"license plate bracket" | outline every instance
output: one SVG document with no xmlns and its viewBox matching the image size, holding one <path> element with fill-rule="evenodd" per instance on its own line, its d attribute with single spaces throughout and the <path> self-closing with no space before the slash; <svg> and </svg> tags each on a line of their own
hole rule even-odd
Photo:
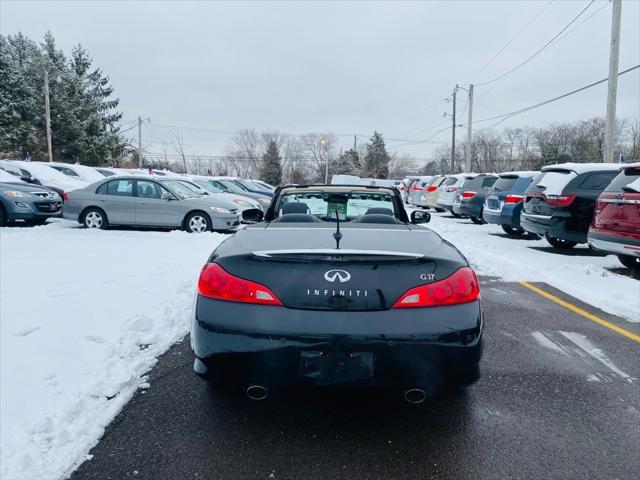
<svg viewBox="0 0 640 480">
<path fill-rule="evenodd" d="M 317 383 L 324 384 L 336 384 L 368 379 L 373 377 L 374 371 L 374 356 L 372 352 L 352 352 L 330 351 L 303 351 L 300 353 L 299 370 L 299 374 L 304 377 L 312 379 Z"/>
</svg>

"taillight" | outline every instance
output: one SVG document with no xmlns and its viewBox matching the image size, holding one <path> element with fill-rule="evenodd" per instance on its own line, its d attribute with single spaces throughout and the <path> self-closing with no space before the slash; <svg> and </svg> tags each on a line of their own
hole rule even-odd
<svg viewBox="0 0 640 480">
<path fill-rule="evenodd" d="M 209 263 L 202 268 L 198 282 L 198 290 L 201 295 L 212 298 L 229 301 L 248 303 L 274 305 L 282 305 L 275 295 L 265 286 L 232 275 L 225 271 L 219 264 L 213 263 Z"/>
<path fill-rule="evenodd" d="M 568 206 L 575 200 L 575 195 L 544 195 L 544 199 L 549 206 L 553 206 L 564 207 Z"/>
<path fill-rule="evenodd" d="M 462 197 L 465 198 L 471 198 L 478 194 L 477 193 L 472 191 L 465 191 L 462 193 Z"/>
<path fill-rule="evenodd" d="M 436 186 L 429 186 L 427 189 L 428 192 L 432 192 L 436 190 L 437 190 L 438 187 Z"/>
<path fill-rule="evenodd" d="M 457 190 L 458 187 L 452 186 L 454 187 L 450 187 L 446 189 L 446 191 L 451 193 L 452 192 L 458 191 Z"/>
<path fill-rule="evenodd" d="M 403 294 L 398 301 L 394 303 L 393 308 L 430 307 L 467 303 L 479 299 L 479 287 L 476 275 L 472 269 L 468 267 L 462 267 L 450 276 L 444 279 L 433 283 L 412 288 Z"/>
<path fill-rule="evenodd" d="M 62 196 L 62 200 L 64 201 L 68 201 L 69 199 L 68 194 L 67 192 L 63 192 Z"/>
<path fill-rule="evenodd" d="M 506 204 L 516 204 L 520 202 L 524 199 L 524 196 L 520 195 L 507 195 L 504 200 L 505 205 Z"/>
<path fill-rule="evenodd" d="M 422 188 L 417 186 L 413 186 L 412 189 L 412 190 L 417 191 L 421 191 L 422 189 Z"/>
</svg>

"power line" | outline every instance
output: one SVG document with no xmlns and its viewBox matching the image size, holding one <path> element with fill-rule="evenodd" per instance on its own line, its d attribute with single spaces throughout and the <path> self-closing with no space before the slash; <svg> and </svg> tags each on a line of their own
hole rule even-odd
<svg viewBox="0 0 640 480">
<path fill-rule="evenodd" d="M 548 104 L 575 94 L 583 91 L 608 81 L 608 77 L 564 94 L 542 102 L 508 113 L 494 116 L 474 121 L 473 124 L 485 122 L 498 119 L 503 119 L 496 124 L 492 126 L 492 128 L 508 118 Z M 640 64 L 618 73 L 618 76 L 620 76 L 640 68 Z"/>
<path fill-rule="evenodd" d="M 583 15 L 591 6 L 597 0 L 591 0 L 588 5 L 581 10 L 576 16 L 545 44 L 535 52 L 510 70 L 503 74 L 490 80 L 476 84 L 476 86 L 483 86 L 492 83 L 505 77 L 513 73 L 532 60 L 540 54 L 546 49 L 561 35 Z"/>
<path fill-rule="evenodd" d="M 554 42 L 554 44 L 561 40 L 569 35 L 585 23 L 604 9 L 610 5 L 610 1 L 606 1 L 602 6 L 585 18 L 580 22 L 575 25 L 569 30 L 565 32 L 562 36 L 557 38 Z M 498 86 L 502 82 L 498 82 L 493 85 L 479 94 L 477 97 L 479 99 L 485 96 Z"/>
<path fill-rule="evenodd" d="M 529 22 L 508 41 L 500 50 L 471 77 L 472 79 L 474 78 L 483 71 L 504 51 L 530 26 L 542 15 L 551 4 L 555 0 L 550 0 Z"/>
</svg>

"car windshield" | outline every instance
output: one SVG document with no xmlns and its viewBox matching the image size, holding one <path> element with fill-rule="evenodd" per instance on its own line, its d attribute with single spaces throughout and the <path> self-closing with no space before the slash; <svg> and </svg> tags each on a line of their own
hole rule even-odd
<svg viewBox="0 0 640 480">
<path fill-rule="evenodd" d="M 76 172 L 71 169 L 67 167 L 59 166 L 52 166 L 50 167 L 68 176 L 73 177 L 80 178 L 80 176 Z"/>
<path fill-rule="evenodd" d="M 212 193 L 221 193 L 225 191 L 218 185 L 213 181 L 196 181 L 196 184 L 200 186 L 202 188 Z"/>
<path fill-rule="evenodd" d="M 201 190 L 203 190 L 204 189 L 198 187 L 198 186 L 186 181 L 182 180 L 181 180 L 177 182 L 189 190 L 193 192 L 198 196 L 202 196 L 207 194 Z"/>
<path fill-rule="evenodd" d="M 191 198 L 199 198 L 200 196 L 199 194 L 188 188 L 181 182 L 176 180 L 168 180 L 162 182 L 162 185 L 167 188 L 173 193 L 177 196 L 182 199 Z"/>
<path fill-rule="evenodd" d="M 325 201 L 323 197 L 328 192 L 319 191 L 290 192 L 282 196 L 279 208 L 280 212 L 287 211 L 287 204 L 296 202 L 306 204 L 309 213 L 325 220 L 334 220 L 336 209 L 341 220 L 351 220 L 357 217 L 368 213 L 372 213 L 369 209 L 383 209 L 395 215 L 396 210 L 394 206 L 392 194 L 382 191 L 355 191 L 345 192 L 348 198 L 346 204 L 342 203 L 332 203 Z"/>
<path fill-rule="evenodd" d="M 224 179 L 226 180 L 219 180 L 219 182 L 233 192 L 242 194 L 246 192 L 246 190 L 245 190 L 233 181 Z"/>
</svg>

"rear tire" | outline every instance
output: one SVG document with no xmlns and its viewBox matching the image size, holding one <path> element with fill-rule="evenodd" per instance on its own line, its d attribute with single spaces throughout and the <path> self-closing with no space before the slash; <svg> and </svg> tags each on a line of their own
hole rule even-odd
<svg viewBox="0 0 640 480">
<path fill-rule="evenodd" d="M 569 241 L 550 236 L 549 234 L 545 234 L 545 238 L 549 244 L 556 248 L 563 250 L 569 250 L 576 246 L 578 242 Z"/>
<path fill-rule="evenodd" d="M 461 218 L 461 215 L 458 214 L 453 212 L 452 210 L 451 212 L 450 212 L 453 217 L 456 218 Z"/>
<path fill-rule="evenodd" d="M 480 217 L 470 216 L 471 221 L 476 224 L 481 225 L 487 223 Z"/>
<path fill-rule="evenodd" d="M 0 206 L 0 226 L 5 226 L 7 223 L 7 219 L 6 215 L 2 206 Z"/>
<path fill-rule="evenodd" d="M 211 220 L 208 215 L 203 212 L 198 211 L 192 212 L 185 217 L 184 226 L 186 231 L 190 233 L 202 233 L 212 231 L 212 224 Z"/>
<path fill-rule="evenodd" d="M 510 225 L 503 224 L 501 226 L 504 232 L 511 236 L 521 236 L 526 232 L 523 228 Z"/>
<path fill-rule="evenodd" d="M 106 229 L 108 225 L 108 221 L 106 215 L 103 210 L 97 208 L 89 208 L 83 212 L 82 219 L 81 223 L 87 228 L 98 229 Z"/>
<path fill-rule="evenodd" d="M 635 257 L 627 255 L 618 255 L 618 258 L 621 263 L 626 267 L 637 271 L 640 271 L 640 257 Z"/>
<path fill-rule="evenodd" d="M 436 212 L 441 213 L 445 212 L 445 209 L 437 207 L 435 209 Z"/>
</svg>

